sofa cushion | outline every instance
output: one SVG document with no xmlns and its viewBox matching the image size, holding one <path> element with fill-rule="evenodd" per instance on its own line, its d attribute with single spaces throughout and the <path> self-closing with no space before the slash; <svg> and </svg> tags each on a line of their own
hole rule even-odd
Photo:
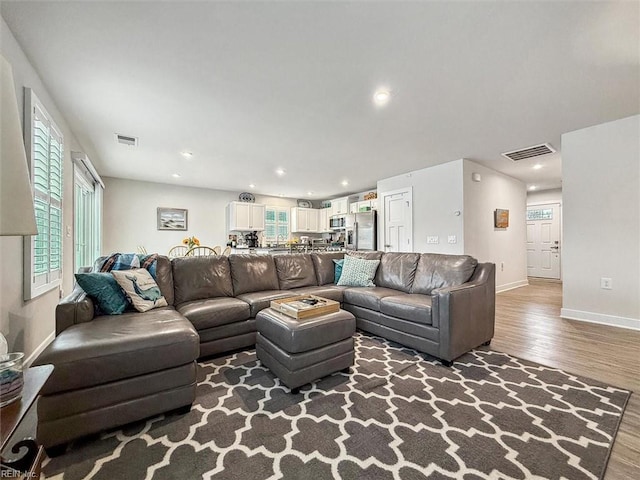
<svg viewBox="0 0 640 480">
<path fill-rule="evenodd" d="M 181 257 L 172 259 L 173 276 L 175 293 L 175 304 L 179 305 L 190 301 L 218 297 L 233 297 L 233 288 L 228 256 L 213 256 L 190 257 Z"/>
<path fill-rule="evenodd" d="M 111 273 L 94 272 L 90 273 L 77 273 L 75 276 L 77 283 L 96 303 L 101 312 L 105 314 L 112 315 L 122 314 L 130 304 L 128 298 Z"/>
<path fill-rule="evenodd" d="M 432 290 L 445 287 L 460 285 L 468 281 L 472 275 L 477 265 L 477 260 L 471 256 L 465 255 L 421 254 L 411 291 L 411 293 L 430 295 Z"/>
<path fill-rule="evenodd" d="M 366 287 L 371 287 L 375 286 L 373 280 L 375 277 L 380 261 L 378 260 L 368 260 L 349 256 L 345 256 L 341 274 L 339 279 L 336 285 L 343 286 Z"/>
<path fill-rule="evenodd" d="M 156 281 L 169 306 L 173 306 L 175 301 L 174 296 L 174 286 L 171 261 L 167 256 L 158 255 L 156 259 Z"/>
<path fill-rule="evenodd" d="M 369 260 L 381 260 L 383 253 L 382 251 L 348 251 L 346 255 L 358 258 Z"/>
<path fill-rule="evenodd" d="M 343 259 L 336 260 L 334 259 L 333 261 L 335 265 L 335 270 L 334 268 L 335 273 L 334 278 L 334 282 L 339 282 L 342 272 L 345 260 Z"/>
<path fill-rule="evenodd" d="M 383 297 L 380 302 L 380 311 L 387 315 L 427 325 L 432 325 L 431 310 L 431 297 L 426 295 L 416 294 L 408 294 L 406 295 Z"/>
<path fill-rule="evenodd" d="M 250 316 L 250 309 L 247 303 L 238 299 L 227 297 L 219 297 L 217 298 L 201 299 L 179 304 L 176 309 L 189 320 L 198 331 L 231 323 L 247 320 Z"/>
<path fill-rule="evenodd" d="M 295 295 L 314 295 L 336 301 L 342 303 L 343 301 L 344 291 L 350 287 L 327 284 L 329 285 L 304 287 L 291 290 L 291 293 Z"/>
<path fill-rule="evenodd" d="M 311 258 L 310 254 L 293 254 L 289 255 L 276 255 L 274 258 L 280 289 L 284 290 L 317 285 L 317 281 L 313 262 Z"/>
<path fill-rule="evenodd" d="M 344 253 L 334 252 L 327 252 L 325 253 L 312 253 L 311 257 L 314 264 L 316 277 L 317 281 L 317 285 L 333 284 L 335 281 L 335 265 L 333 260 L 339 260 L 344 258 Z"/>
<path fill-rule="evenodd" d="M 344 303 L 358 306 L 376 311 L 380 311 L 380 302 L 382 298 L 390 296 L 397 296 L 403 294 L 397 290 L 381 287 L 362 287 L 360 288 L 347 288 L 344 292 Z"/>
<path fill-rule="evenodd" d="M 183 316 L 171 307 L 165 307 L 142 313 L 137 312 L 114 316 L 97 317 L 93 321 L 73 325 L 61 332 L 37 359 L 35 365 L 52 364 L 56 367 L 41 391 L 44 395 L 94 386 L 179 366 L 192 362 L 199 357 L 199 337 L 192 324 Z"/>
<path fill-rule="evenodd" d="M 162 294 L 160 289 L 148 270 L 141 268 L 140 269 L 121 271 L 112 271 L 112 275 L 124 291 L 136 310 L 142 312 L 161 307 L 165 307 L 168 305 L 166 300 Z"/>
<path fill-rule="evenodd" d="M 154 278 L 169 306 L 174 305 L 174 290 L 171 261 L 168 257 L 160 255 L 155 255 L 155 262 L 148 266 L 147 268 Z M 100 272 L 106 261 L 112 257 L 112 255 L 108 256 L 101 256 L 95 261 L 91 271 L 96 272 Z M 151 255 L 141 256 L 146 259 Z M 136 255 L 139 259 L 140 255 Z"/>
<path fill-rule="evenodd" d="M 411 291 L 420 255 L 417 253 L 384 253 L 381 258 L 379 267 L 376 274 L 375 283 L 377 286 L 395 289 L 407 293 Z"/>
<path fill-rule="evenodd" d="M 231 268 L 234 296 L 238 296 L 245 293 L 272 290 L 279 290 L 279 285 L 277 273 L 273 256 L 269 255 L 232 255 L 228 257 Z"/>
<path fill-rule="evenodd" d="M 247 303 L 250 308 L 250 315 L 252 318 L 256 316 L 258 312 L 265 308 L 270 307 L 271 300 L 293 296 L 292 292 L 279 290 L 268 290 L 259 292 L 245 293 L 237 296 L 237 298 Z"/>
</svg>

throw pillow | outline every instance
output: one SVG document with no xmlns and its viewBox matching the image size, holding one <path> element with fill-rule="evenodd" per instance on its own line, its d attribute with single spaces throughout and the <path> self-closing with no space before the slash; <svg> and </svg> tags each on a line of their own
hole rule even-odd
<svg viewBox="0 0 640 480">
<path fill-rule="evenodd" d="M 136 310 L 143 312 L 156 308 L 168 305 L 157 284 L 147 269 L 137 269 L 121 271 L 112 271 L 112 274 L 118 283 L 126 293 Z"/>
<path fill-rule="evenodd" d="M 380 260 L 368 260 L 357 258 L 352 256 L 346 255 L 343 263 L 342 273 L 337 285 L 342 286 L 371 287 L 376 286 L 373 282 Z"/>
<path fill-rule="evenodd" d="M 336 285 L 339 281 L 343 270 L 344 259 L 337 260 L 335 259 L 332 261 L 335 263 L 334 272 L 334 282 Z"/>
<path fill-rule="evenodd" d="M 88 296 L 94 300 L 102 313 L 110 315 L 116 315 L 121 314 L 125 311 L 129 304 L 126 294 L 116 281 L 112 274 L 108 273 L 80 273 L 75 275 L 76 280 L 80 287 L 86 292 Z"/>
</svg>

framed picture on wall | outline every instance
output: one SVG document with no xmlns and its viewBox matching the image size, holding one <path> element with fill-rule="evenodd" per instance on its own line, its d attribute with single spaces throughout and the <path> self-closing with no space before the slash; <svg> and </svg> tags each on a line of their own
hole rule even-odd
<svg viewBox="0 0 640 480">
<path fill-rule="evenodd" d="M 496 209 L 494 213 L 494 228 L 508 228 L 509 224 L 509 209 Z"/>
<path fill-rule="evenodd" d="M 169 208 L 157 207 L 157 230 L 188 230 L 188 209 L 183 209 Z"/>
</svg>

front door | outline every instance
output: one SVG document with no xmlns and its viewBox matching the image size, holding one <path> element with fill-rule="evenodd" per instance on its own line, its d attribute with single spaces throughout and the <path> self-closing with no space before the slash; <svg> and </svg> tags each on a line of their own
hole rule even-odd
<svg viewBox="0 0 640 480">
<path fill-rule="evenodd" d="M 554 204 L 532 205 L 527 207 L 527 256 L 528 276 L 545 278 L 560 279 L 560 204 Z"/>
<path fill-rule="evenodd" d="M 412 252 L 412 189 L 383 193 L 382 198 L 384 207 L 383 218 L 384 223 L 383 227 L 384 237 L 384 251 L 389 252 Z"/>
</svg>

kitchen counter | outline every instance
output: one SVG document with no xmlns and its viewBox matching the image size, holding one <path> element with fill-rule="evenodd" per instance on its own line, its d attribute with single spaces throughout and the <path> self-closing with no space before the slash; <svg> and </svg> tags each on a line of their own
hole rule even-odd
<svg viewBox="0 0 640 480">
<path fill-rule="evenodd" d="M 339 252 L 345 249 L 336 249 L 336 247 L 330 247 L 326 245 L 317 246 L 313 246 L 297 244 L 295 244 L 285 247 L 286 246 L 275 247 L 239 248 L 233 248 L 230 254 L 249 254 L 272 255 L 295 253 L 305 253 L 329 251 Z"/>
</svg>

